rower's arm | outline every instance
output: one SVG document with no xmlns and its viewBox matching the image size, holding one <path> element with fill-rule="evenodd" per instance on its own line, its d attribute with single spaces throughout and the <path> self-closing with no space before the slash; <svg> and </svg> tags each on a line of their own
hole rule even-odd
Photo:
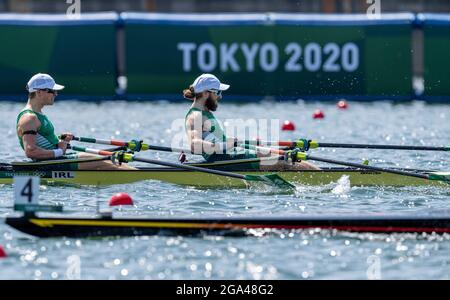
<svg viewBox="0 0 450 300">
<path fill-rule="evenodd" d="M 230 149 L 236 146 L 236 139 L 232 138 L 228 138 L 225 143 L 214 143 L 209 141 L 203 140 L 202 132 L 203 130 L 203 123 L 202 114 L 199 112 L 194 112 L 187 118 L 186 124 L 188 139 L 192 153 L 198 154 L 207 153 L 217 153 L 222 154 L 226 152 L 226 149 Z"/>
<path fill-rule="evenodd" d="M 22 134 L 25 132 L 37 132 L 41 124 L 39 120 L 36 116 L 32 114 L 26 113 L 19 120 L 17 129 L 18 133 L 22 138 L 25 154 L 28 158 L 33 159 L 47 159 L 55 157 L 54 151 L 41 148 L 36 145 L 36 134 Z"/>
<path fill-rule="evenodd" d="M 188 118 L 186 122 L 188 141 L 190 145 L 191 151 L 196 154 L 219 152 L 220 151 L 219 146 L 211 142 L 203 140 L 202 134 L 203 124 L 202 114 L 199 112 L 193 112 Z"/>
</svg>

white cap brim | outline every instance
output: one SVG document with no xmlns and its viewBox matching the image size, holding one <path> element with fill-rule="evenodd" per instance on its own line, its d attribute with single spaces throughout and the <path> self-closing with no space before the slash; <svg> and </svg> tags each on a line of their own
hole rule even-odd
<svg viewBox="0 0 450 300">
<path fill-rule="evenodd" d="M 224 91 L 229 89 L 230 85 L 221 83 L 219 89 L 219 90 Z"/>
<path fill-rule="evenodd" d="M 52 89 L 55 90 L 61 90 L 65 88 L 65 86 L 57 84 L 55 84 Z"/>
</svg>

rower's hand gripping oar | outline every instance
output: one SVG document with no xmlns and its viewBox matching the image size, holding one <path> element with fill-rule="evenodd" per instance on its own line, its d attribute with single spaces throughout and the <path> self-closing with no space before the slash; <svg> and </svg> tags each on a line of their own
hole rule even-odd
<svg viewBox="0 0 450 300">
<path fill-rule="evenodd" d="M 183 169 L 200 172 L 235 178 L 245 180 L 250 182 L 255 181 L 261 182 L 284 189 L 295 189 L 295 186 L 285 180 L 277 174 L 257 175 L 244 175 L 230 172 L 211 169 L 194 166 L 163 161 L 136 157 L 134 154 L 124 152 L 124 151 L 113 152 L 102 150 L 93 149 L 75 146 L 71 146 L 70 148 L 75 151 L 90 153 L 99 155 L 110 156 L 113 162 L 126 163 L 136 161 L 165 166 L 170 167 Z"/>
<path fill-rule="evenodd" d="M 431 151 L 445 151 L 450 152 L 450 147 L 444 146 L 440 147 L 428 146 L 412 146 L 404 145 L 364 144 L 342 143 L 324 143 L 313 140 L 301 139 L 295 141 L 262 141 L 258 140 L 252 141 L 245 141 L 242 143 L 253 145 L 277 146 L 281 146 L 288 147 L 292 149 L 298 148 L 302 151 L 308 151 L 309 149 L 324 148 L 347 148 L 370 149 L 380 149 L 403 150 L 408 150 Z"/>
<path fill-rule="evenodd" d="M 331 159 L 314 156 L 300 151 L 299 149 L 290 150 L 286 151 L 281 150 L 249 145 L 248 144 L 244 147 L 248 149 L 253 149 L 264 153 L 268 152 L 273 153 L 284 155 L 292 160 L 293 162 L 298 161 L 305 161 L 309 160 L 318 161 L 334 164 L 348 166 L 363 169 L 365 169 L 383 172 L 407 176 L 425 179 L 428 180 L 433 180 L 442 181 L 450 184 L 450 172 L 431 172 L 427 174 L 422 174 L 411 172 L 404 171 L 378 167 L 362 164 Z"/>
</svg>

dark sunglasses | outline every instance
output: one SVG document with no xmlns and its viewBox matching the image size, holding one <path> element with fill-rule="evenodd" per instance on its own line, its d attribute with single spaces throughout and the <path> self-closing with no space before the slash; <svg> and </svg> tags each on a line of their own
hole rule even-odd
<svg viewBox="0 0 450 300">
<path fill-rule="evenodd" d="M 47 93 L 54 94 L 56 93 L 56 90 L 48 89 L 41 89 L 39 90 L 46 91 Z"/>
<path fill-rule="evenodd" d="M 222 90 L 209 90 L 209 92 L 211 92 L 220 97 L 222 96 Z"/>
</svg>

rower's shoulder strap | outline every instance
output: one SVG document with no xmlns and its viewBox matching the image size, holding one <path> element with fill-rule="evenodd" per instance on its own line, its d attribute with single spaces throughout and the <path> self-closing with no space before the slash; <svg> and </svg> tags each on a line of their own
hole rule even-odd
<svg viewBox="0 0 450 300">
<path fill-rule="evenodd" d="M 196 108 L 190 108 L 185 117 L 185 129 L 187 130 L 190 125 L 186 125 L 189 123 L 187 123 L 188 119 L 192 113 L 197 112 L 203 112 L 200 109 Z M 203 117 L 203 114 L 202 115 Z"/>
<path fill-rule="evenodd" d="M 203 116 L 203 111 L 199 109 L 194 107 L 195 108 L 190 108 L 185 117 L 185 121 L 187 121 L 188 117 L 194 112 L 198 112 L 202 113 Z"/>
<path fill-rule="evenodd" d="M 18 124 L 20 119 L 24 114 L 29 113 L 35 115 L 38 119 L 38 117 L 37 113 L 30 109 L 26 108 L 19 112 L 19 113 L 16 120 L 16 124 Z"/>
<path fill-rule="evenodd" d="M 204 112 L 198 108 L 194 107 L 193 107 L 189 109 L 186 115 L 186 117 L 190 115 L 192 113 L 196 111 L 200 112 Z"/>
</svg>

